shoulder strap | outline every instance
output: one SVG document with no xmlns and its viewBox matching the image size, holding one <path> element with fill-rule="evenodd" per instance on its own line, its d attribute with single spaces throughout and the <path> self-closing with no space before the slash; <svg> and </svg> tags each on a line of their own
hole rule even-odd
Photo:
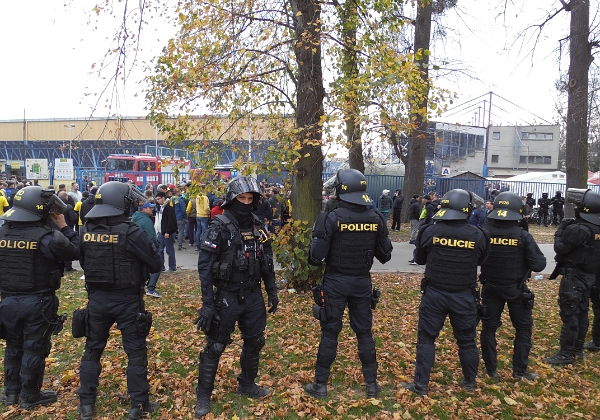
<svg viewBox="0 0 600 420">
<path fill-rule="evenodd" d="M 236 226 L 234 222 L 227 216 L 224 214 L 219 214 L 221 215 L 216 215 L 213 220 L 220 223 L 222 225 L 231 233 L 237 231 Z"/>
</svg>

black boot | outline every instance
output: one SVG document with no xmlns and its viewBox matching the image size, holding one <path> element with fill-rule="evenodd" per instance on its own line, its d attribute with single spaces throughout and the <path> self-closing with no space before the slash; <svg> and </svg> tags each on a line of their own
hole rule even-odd
<svg viewBox="0 0 600 420">
<path fill-rule="evenodd" d="M 381 390 L 381 386 L 376 382 L 371 382 L 373 383 L 366 383 L 366 394 L 367 398 L 377 398 Z"/>
<path fill-rule="evenodd" d="M 19 401 L 19 395 L 20 394 L 16 393 L 9 394 L 5 388 L 0 396 L 0 401 L 3 405 L 8 406 L 17 405 Z"/>
<path fill-rule="evenodd" d="M 428 394 L 428 389 L 427 385 L 421 384 L 416 382 L 408 383 L 401 382 L 401 386 L 406 389 L 420 396 L 424 396 Z"/>
<path fill-rule="evenodd" d="M 558 365 L 567 364 L 573 364 L 574 362 L 573 352 L 569 352 L 565 350 L 561 349 L 554 355 L 549 357 L 543 358 L 543 362 L 550 364 L 560 364 Z"/>
<path fill-rule="evenodd" d="M 35 394 L 29 395 L 26 397 L 22 397 L 20 407 L 22 409 L 32 409 L 40 405 L 48 405 L 53 403 L 57 401 L 57 395 L 55 391 L 49 390 L 41 390 Z"/>
<path fill-rule="evenodd" d="M 197 397 L 195 408 L 195 418 L 199 418 L 198 419 L 202 418 L 209 413 L 210 413 L 211 409 L 210 404 L 210 397 L 208 396 L 199 396 L 201 397 Z"/>
<path fill-rule="evenodd" d="M 94 408 L 94 404 L 82 404 L 80 403 L 77 408 L 80 415 L 80 420 L 90 420 L 93 418 Z"/>
<path fill-rule="evenodd" d="M 315 382 L 314 382 L 307 384 L 305 387 L 305 391 L 310 395 L 317 398 L 323 398 L 327 397 L 327 386 L 328 385 Z"/>
<path fill-rule="evenodd" d="M 593 341 L 589 341 L 591 342 L 586 342 L 583 347 L 584 349 L 589 351 L 592 352 L 596 352 L 600 351 L 600 346 L 599 346 Z"/>
<path fill-rule="evenodd" d="M 143 419 L 145 415 L 155 412 L 158 408 L 158 403 L 154 402 L 147 401 L 144 403 L 131 408 L 129 412 L 128 420 L 136 420 Z"/>
<path fill-rule="evenodd" d="M 271 390 L 261 387 L 255 384 L 247 385 L 243 385 L 240 383 L 237 389 L 237 394 L 246 396 L 252 398 L 258 399 L 265 396 L 271 394 Z"/>
</svg>

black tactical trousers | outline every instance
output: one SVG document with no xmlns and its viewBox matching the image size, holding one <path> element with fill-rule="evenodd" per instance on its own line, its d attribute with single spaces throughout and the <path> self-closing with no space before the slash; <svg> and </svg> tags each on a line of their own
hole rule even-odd
<svg viewBox="0 0 600 420">
<path fill-rule="evenodd" d="M 37 395 L 41 389 L 45 360 L 50 351 L 51 345 L 49 336 L 42 337 L 49 326 L 48 320 L 52 319 L 58 307 L 58 300 L 55 296 L 27 295 L 4 297 L 0 303 L 0 318 L 6 333 L 6 347 L 4 357 L 4 375 L 5 387 L 8 394 L 21 394 L 21 397 L 28 397 Z"/>
<path fill-rule="evenodd" d="M 455 338 L 458 345 L 458 352 L 464 378 L 468 383 L 475 380 L 477 373 L 479 361 L 479 352 L 476 345 L 476 327 L 478 323 L 477 306 L 472 288 L 455 292 L 444 291 L 428 286 L 425 292 L 422 296 L 419 308 L 418 339 L 414 381 L 423 385 L 427 385 L 430 379 L 430 373 L 435 360 L 435 341 L 444 325 L 445 319 L 449 316 Z"/>
<path fill-rule="evenodd" d="M 78 393 L 82 404 L 94 404 L 96 399 L 98 385 L 102 367 L 100 360 L 109 336 L 109 330 L 115 322 L 122 335 L 122 343 L 124 350 L 128 357 L 128 365 L 126 372 L 128 394 L 131 399 L 131 407 L 135 407 L 148 401 L 149 385 L 147 375 L 147 354 L 146 337 L 139 334 L 134 327 L 139 313 L 144 312 L 144 302 L 141 294 L 124 294 L 118 290 L 93 290 L 88 293 L 89 300 L 87 306 L 89 313 L 89 331 L 80 367 L 80 386 Z"/>
<path fill-rule="evenodd" d="M 506 302 L 508 304 L 509 314 L 512 324 L 515 329 L 513 360 L 513 371 L 518 374 L 527 371 L 529 354 L 532 346 L 531 341 L 533 323 L 532 316 L 532 311 L 522 299 L 523 292 L 516 283 L 509 285 L 499 285 L 487 281 L 482 289 L 482 303 L 486 309 L 482 321 L 482 328 L 480 340 L 482 355 L 487 372 L 494 372 L 497 368 L 497 351 L 496 330 L 502 325 L 501 316 Z"/>
<path fill-rule="evenodd" d="M 594 343 L 598 346 L 600 346 L 600 278 L 597 274 L 595 283 L 591 290 L 590 296 L 590 300 L 592 304 L 594 317 L 592 325 L 592 339 Z"/>
<path fill-rule="evenodd" d="M 539 225 L 543 224 L 545 226 L 549 226 L 550 222 L 549 213 L 548 208 L 544 208 L 540 207 L 538 210 L 538 217 L 539 215 L 538 223 Z"/>
<path fill-rule="evenodd" d="M 588 316 L 590 295 L 591 288 L 595 281 L 595 274 L 578 271 L 569 269 L 565 275 L 563 275 L 559 288 L 559 297 L 558 301 L 560 310 L 560 314 L 563 324 L 561 329 L 560 344 L 562 353 L 572 356 L 573 354 L 582 350 L 589 325 L 589 320 Z"/>
<path fill-rule="evenodd" d="M 556 208 L 558 209 L 553 209 L 552 224 L 556 226 L 558 226 L 564 218 L 564 210 L 561 208 Z"/>
<path fill-rule="evenodd" d="M 237 379 L 240 385 L 247 386 L 254 384 L 258 373 L 260 353 L 265 341 L 264 332 L 266 325 L 266 311 L 265 304 L 261 289 L 258 285 L 253 290 L 245 296 L 242 300 L 237 293 L 219 292 L 216 297 L 215 307 L 220 318 L 219 323 L 214 322 L 206 338 L 207 343 L 200 355 L 199 374 L 197 392 L 197 397 L 210 396 L 214 387 L 214 381 L 220 357 L 228 344 L 237 322 L 243 341 L 242 351 L 240 357 L 241 373 Z"/>
<path fill-rule="evenodd" d="M 316 362 L 315 379 L 316 383 L 327 383 L 330 373 L 330 368 L 335 359 L 337 354 L 338 336 L 342 329 L 344 311 L 347 305 L 349 309 L 350 325 L 356 335 L 358 343 L 358 353 L 362 366 L 362 371 L 366 383 L 375 382 L 377 378 L 377 367 L 375 343 L 372 334 L 372 311 L 370 307 L 372 292 L 372 285 L 370 275 L 355 277 L 340 274 L 334 275 L 326 274 L 322 286 L 325 292 L 325 299 L 330 308 L 331 315 L 326 322 L 320 321 L 322 333 Z"/>
</svg>

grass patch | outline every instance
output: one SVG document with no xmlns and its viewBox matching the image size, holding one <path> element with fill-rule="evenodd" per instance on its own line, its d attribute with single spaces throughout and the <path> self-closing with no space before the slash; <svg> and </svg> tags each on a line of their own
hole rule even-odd
<svg viewBox="0 0 600 420">
<path fill-rule="evenodd" d="M 380 384 L 384 387 L 379 399 L 366 399 L 356 340 L 349 326 L 347 313 L 338 349 L 338 357 L 332 368 L 328 399 L 317 400 L 303 394 L 303 386 L 313 380 L 315 359 L 320 335 L 318 323 L 311 315 L 312 295 L 281 291 L 279 311 L 273 316 L 269 315 L 259 374 L 259 384 L 273 389 L 273 395 L 258 402 L 236 395 L 242 339 L 237 331 L 221 359 L 213 396 L 213 412 L 208 418 L 233 419 L 368 419 L 509 419 L 598 418 L 600 414 L 600 355 L 586 353 L 586 359 L 573 366 L 558 368 L 544 364 L 542 358 L 556 352 L 561 322 L 556 301 L 558 281 L 540 281 L 529 284 L 536 294 L 535 320 L 530 369 L 542 376 L 534 383 L 513 381 L 511 368 L 513 330 L 506 310 L 498 334 L 500 383 L 494 383 L 484 377 L 482 362 L 475 392 L 466 394 L 458 385 L 461 375 L 456 345 L 448 322 L 437 342 L 437 351 L 428 398 L 417 398 L 400 386 L 401 381 L 413 381 L 420 274 L 376 274 L 373 281 L 383 291 L 380 304 L 374 314 L 374 332 L 377 344 Z M 163 299 L 146 299 L 146 307 L 153 312 L 154 324 L 148 340 L 149 373 L 152 399 L 159 402 L 160 410 L 151 417 L 157 419 L 193 419 L 198 355 L 204 345 L 203 334 L 196 331 L 193 322 L 200 304 L 197 272 L 179 271 L 162 277 L 158 285 Z M 0 407 L 0 419 L 77 419 L 79 364 L 85 340 L 71 338 L 69 326 L 55 338 L 49 359 L 45 387 L 58 391 L 59 399 L 54 405 L 29 412 L 18 409 Z M 125 418 L 129 408 L 125 380 L 126 358 L 121 346 L 119 332 L 113 328 L 102 361 L 103 365 L 95 418 Z M 78 273 L 67 275 L 60 291 L 61 310 L 71 315 L 73 310 L 84 305 L 86 295 Z"/>
</svg>

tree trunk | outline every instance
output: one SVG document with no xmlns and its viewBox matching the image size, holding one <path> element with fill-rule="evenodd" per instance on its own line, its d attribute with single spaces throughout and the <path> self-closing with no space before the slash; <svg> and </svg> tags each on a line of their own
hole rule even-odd
<svg viewBox="0 0 600 420">
<path fill-rule="evenodd" d="M 295 55 L 298 65 L 298 80 L 296 126 L 298 130 L 297 141 L 300 147 L 300 156 L 298 161 L 294 166 L 294 172 L 292 178 L 292 217 L 297 220 L 308 221 L 310 227 L 321 210 L 323 157 L 321 147 L 322 134 L 321 119 L 323 112 L 324 91 L 322 72 L 320 35 L 321 21 L 321 8 L 318 2 L 311 0 L 292 0 L 296 39 Z"/>
<path fill-rule="evenodd" d="M 343 78 L 347 80 L 346 87 L 350 90 L 344 97 L 344 115 L 346 126 L 345 134 L 349 152 L 349 164 L 350 168 L 359 170 L 363 174 L 365 169 L 361 136 L 361 129 L 359 121 L 360 111 L 360 107 L 359 102 L 360 94 L 356 92 L 354 88 L 348 87 L 356 85 L 352 82 L 358 77 L 359 73 L 357 55 L 357 27 L 356 4 L 354 1 L 345 1 L 341 15 L 342 25 L 342 37 L 345 47 L 342 52 L 342 70 Z"/>
<path fill-rule="evenodd" d="M 415 39 L 414 44 L 415 60 L 421 68 L 422 90 L 415 95 L 412 105 L 410 120 L 415 127 L 409 137 L 407 147 L 407 155 L 405 161 L 405 176 L 403 190 L 404 197 L 409 198 L 404 200 L 402 214 L 402 221 L 406 222 L 408 218 L 408 204 L 413 194 L 423 194 L 424 188 L 424 178 L 426 143 L 427 121 L 425 111 L 428 105 L 429 84 L 428 71 L 431 26 L 432 20 L 432 0 L 418 0 L 417 5 L 417 14 L 415 22 Z"/>
<path fill-rule="evenodd" d="M 589 0 L 571 0 L 569 4 L 571 8 L 570 35 L 570 55 L 568 93 L 568 103 L 566 129 L 566 186 L 574 188 L 585 188 L 587 184 L 587 174 L 588 166 L 587 162 L 588 142 L 588 72 L 592 60 L 591 47 L 589 40 Z M 573 210 L 572 206 L 567 206 L 564 217 L 573 217 Z"/>
</svg>

